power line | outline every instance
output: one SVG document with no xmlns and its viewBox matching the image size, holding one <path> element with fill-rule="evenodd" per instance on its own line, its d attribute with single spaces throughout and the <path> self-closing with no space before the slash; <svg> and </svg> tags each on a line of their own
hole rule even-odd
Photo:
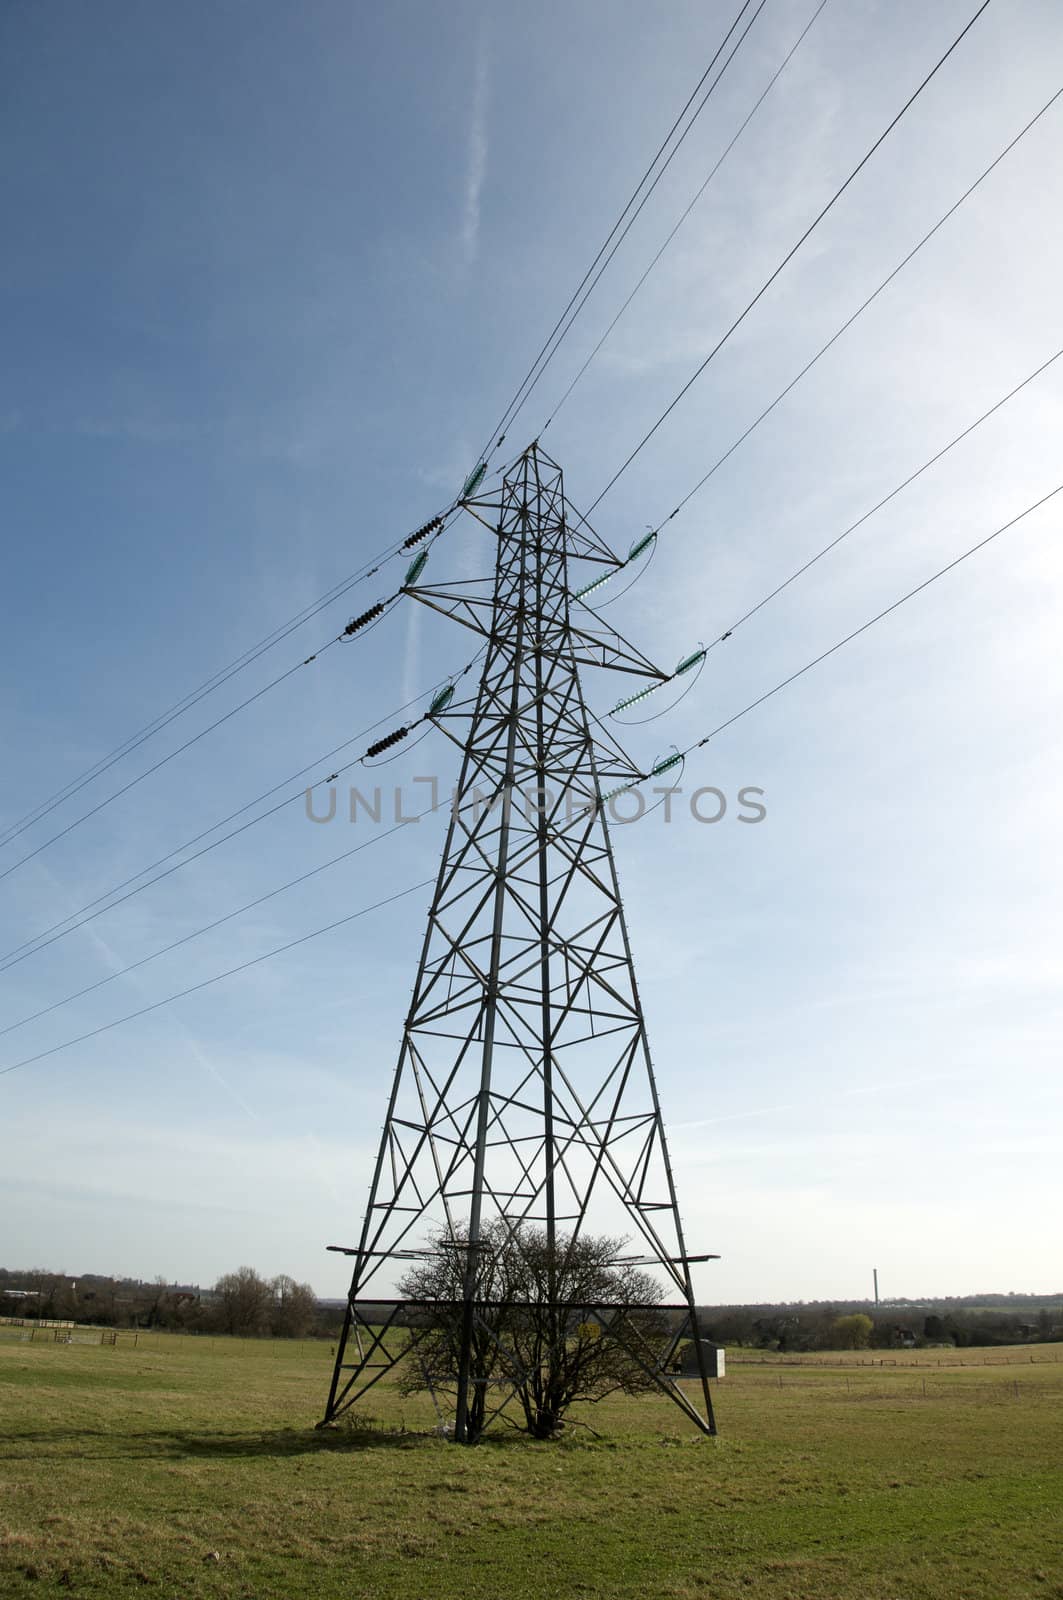
<svg viewBox="0 0 1063 1600">
<path fill-rule="evenodd" d="M 678 232 L 701 198 L 788 65 L 829 0 L 820 0 L 814 12 L 714 165 L 619 309 L 551 412 L 541 431 L 545 433 L 557 416 L 609 338 L 615 328 L 659 262 Z"/>
<path fill-rule="evenodd" d="M 132 735 L 113 751 L 84 772 L 81 776 L 50 796 L 8 828 L 0 838 L 0 847 L 9 842 L 61 804 L 153 736 L 260 656 L 360 581 L 378 571 L 381 564 L 410 545 L 407 539 L 382 551 L 367 564 L 343 580 L 254 646 L 206 680 L 198 687 Z M 583 287 L 642 189 L 706 79 L 752 0 L 744 0 L 742 7 L 691 95 L 676 120 L 610 234 L 566 308 L 528 374 L 531 377 Z M 760 0 L 758 7 L 720 73 L 709 88 L 646 194 L 631 217 L 587 293 L 591 292 L 615 251 L 677 151 L 739 47 L 767 0 Z M 582 306 L 581 302 L 558 339 L 541 370 L 532 382 L 532 388 L 550 361 Z M 514 401 L 519 400 L 518 410 L 530 394 L 530 389 L 520 398 L 527 382 L 527 376 L 514 397 Z M 514 402 L 510 406 L 496 429 L 492 430 L 491 438 L 506 425 Z M 453 502 L 441 515 L 444 520 L 456 508 L 457 502 Z M 7 870 L 12 871 L 38 852 L 32 852 Z M 42 845 L 42 849 L 69 830 L 67 828 Z M 121 788 L 113 798 L 126 791 Z M 94 810 L 86 813 L 86 817 L 95 814 Z M 0 879 L 7 874 L 0 873 Z"/>
<path fill-rule="evenodd" d="M 712 641 L 701 653 L 702 659 L 712 649 L 728 640 L 737 630 L 815 565 L 925 473 L 944 458 L 947 454 L 1063 357 L 1063 347 L 1061 347 L 953 437 L 859 517 L 774 587 Z M 655 716 L 645 719 L 645 723 L 655 721 L 675 708 L 677 702 Z M 680 675 L 678 671 L 652 688 L 657 689 Z M 644 691 L 637 698 L 643 698 L 652 691 Z"/>
<path fill-rule="evenodd" d="M 541 363 L 544 371 L 556 350 L 550 347 L 580 295 L 632 209 L 683 120 L 712 71 L 728 40 L 753 1 L 744 1 L 719 46 L 672 125 L 633 192 L 538 353 L 484 446 L 480 456 L 488 459 L 490 441 L 500 434 L 499 444 L 530 392 L 527 386 L 532 382 Z"/>
<path fill-rule="evenodd" d="M 0 955 L 0 971 L 6 970 L 6 966 L 14 963 L 9 960 L 48 936 L 153 870 L 171 860 L 183 851 L 192 847 L 249 810 L 367 736 L 385 723 L 391 721 L 441 687 L 440 683 L 414 697 L 382 718 L 316 758 L 226 816 L 119 882 L 92 900 L 11 950 Z M 288 803 L 297 796 L 288 796 L 284 804 Z M 310 789 L 318 787 L 323 780 L 319 780 Z"/>
<path fill-rule="evenodd" d="M 372 845 L 380 842 L 437 810 L 439 806 L 429 806 L 425 810 L 362 842 L 278 886 L 249 902 L 150 954 L 0 1029 L 0 1037 L 38 1019 L 158 959 L 212 931 L 250 910 L 258 907 L 279 895 L 338 865 Z"/>
<path fill-rule="evenodd" d="M 775 397 L 715 461 L 665 518 L 649 531 L 654 535 L 661 533 L 667 524 L 677 516 L 694 496 L 728 460 L 892 282 L 1017 146 L 1063 95 L 1063 88 L 1059 88 L 1038 110 L 908 252 Z M 586 522 L 586 515 L 576 512 L 580 523 Z M 1033 373 L 1028 381 L 1039 374 Z"/>
<path fill-rule="evenodd" d="M 316 651 L 275 678 L 124 785 L 115 791 L 0 873 L 0 882 L 21 867 L 149 777 L 304 667 L 314 662 L 333 644 L 344 642 L 367 625 L 378 620 L 392 604 L 408 592 L 405 583 L 398 591 L 347 624 L 340 634 L 330 639 Z M 426 548 L 416 557 L 406 577 L 412 583 L 429 556 Z"/>
<path fill-rule="evenodd" d="M 308 770 L 304 768 L 239 809 L 109 890 L 77 911 L 0 958 L 0 972 L 6 971 L 158 883 L 276 814 L 305 794 L 306 790 L 300 790 L 244 823 L 123 894 L 119 891 L 215 831 Z M 410 701 L 386 718 L 381 719 L 328 753 L 323 761 L 365 736 L 435 691 L 431 690 Z M 360 755 L 308 787 L 312 790 L 331 782 L 361 762 Z M 482 654 L 482 649 L 455 677 L 453 681 L 465 676 Z M 93 908 L 106 899 L 108 904 Z"/>
<path fill-rule="evenodd" d="M 250 650 L 246 651 L 226 668 L 222 669 L 204 682 L 198 689 L 193 691 L 181 700 L 175 703 L 175 705 L 148 724 L 136 734 L 132 736 L 121 745 L 114 750 L 109 756 L 104 758 L 99 762 L 85 772 L 79 779 L 68 785 L 63 789 L 57 792 L 27 814 L 16 823 L 9 828 L 0 840 L 0 845 L 9 842 L 19 833 L 31 825 L 57 806 L 69 798 L 97 776 L 101 775 L 103 771 L 108 770 L 110 766 L 128 754 L 142 743 L 164 727 L 171 721 L 195 704 L 206 695 L 212 692 L 214 688 L 218 687 L 230 677 L 254 660 L 261 654 L 285 637 L 297 627 L 301 625 L 303 621 L 307 620 L 314 615 L 328 604 L 345 592 L 356 583 L 360 581 L 365 577 L 372 575 L 379 568 L 379 564 L 393 555 L 399 552 L 404 546 L 407 541 L 403 541 L 396 545 L 389 547 L 372 560 L 374 561 L 352 574 L 328 591 L 309 607 L 304 608 L 301 612 L 296 614 L 294 618 L 290 619 L 288 623 L 283 625 L 278 629 L 274 630 L 271 634 L 266 636 L 259 644 L 250 648 Z M 543 348 L 540 354 L 529 373 L 529 377 L 534 373 L 544 352 L 548 347 L 550 343 L 572 305 L 574 300 L 579 294 L 583 287 L 587 283 L 587 279 L 597 263 L 600 259 L 603 252 L 609 244 L 622 222 L 625 215 L 635 200 L 641 189 L 646 182 L 653 169 L 672 137 L 676 129 L 679 125 L 694 99 L 698 91 L 711 71 L 713 66 L 718 58 L 731 34 L 747 8 L 751 0 L 746 0 L 746 4 L 744 4 L 731 26 L 720 47 L 716 53 L 695 89 L 683 109 L 673 126 L 654 159 L 640 183 L 635 190 L 631 200 L 615 226 L 599 253 L 595 259 L 576 292 L 576 296 L 573 297 L 558 323 Z M 689 131 L 694 119 L 693 118 L 684 131 L 679 141 L 668 157 L 668 161 L 671 160 L 683 139 Z M 638 452 L 651 435 L 647 435 L 647 439 L 644 439 L 633 454 L 620 470 L 622 472 Z M 742 36 L 743 39 L 746 33 L 752 25 L 752 21 L 755 21 L 763 4 L 763 0 L 761 4 Z M 446 518 L 455 508 L 455 503 L 453 501 L 444 514 Z M 618 473 L 603 492 L 603 496 L 617 479 Z M 70 830 L 63 830 L 63 833 L 53 836 L 53 840 L 46 841 L 46 844 L 53 842 L 55 838 L 62 837 L 65 832 Z M 732 58 L 735 52 L 733 50 L 726 64 L 725 62 L 725 68 Z M 662 174 L 658 173 L 653 185 L 654 187 Z M 985 9 L 990 0 L 985 0 L 981 9 Z M 686 393 L 684 389 L 673 404 L 678 403 L 678 399 L 682 398 L 682 393 Z M 705 102 L 703 100 L 701 105 L 695 113 L 695 117 L 701 109 Z M 715 87 L 715 82 L 719 82 L 719 75 L 709 90 L 711 94 L 711 88 Z M 13 870 L 23 863 L 20 861 L 12 868 L 9 871 Z M 517 393 L 518 397 L 524 387 L 523 383 Z M 645 204 L 646 195 L 638 208 L 641 209 L 641 204 Z M 925 86 L 925 84 L 920 86 L 920 90 L 915 91 L 917 95 L 921 91 L 921 88 Z M 95 811 L 91 811 L 85 815 L 90 817 Z M 21 859 L 24 861 L 30 859 L 30 855 Z M 651 432 L 656 431 L 656 427 L 660 425 L 659 422 Z M 124 789 L 117 792 L 120 794 L 126 791 Z M 547 360 L 552 359 L 553 351 Z M 975 18 L 972 18 L 972 22 L 977 19 L 978 12 Z M 212 730 L 207 728 L 204 733 Z M 182 750 L 188 746 L 181 746 Z M 154 767 L 148 771 L 156 770 Z M 31 855 L 38 853 L 32 851 Z M 829 204 L 834 204 L 833 199 Z M 539 381 L 536 377 L 533 381 Z M 505 426 L 504 422 L 499 426 Z M 248 701 L 243 703 L 246 704 L 251 703 Z M 695 378 L 699 375 L 700 374 L 695 374 Z M 824 5 L 827 0 L 823 0 Z M 747 124 L 743 123 L 743 128 Z M 562 398 L 567 398 L 567 394 Z M 523 404 L 523 400 L 521 400 L 520 404 Z M 940 67 L 941 62 L 937 63 Z M 725 338 L 730 336 L 728 333 Z M 527 395 L 523 396 L 526 400 Z M 593 504 L 596 506 L 598 501 Z M 219 724 L 215 724 L 211 726 L 216 726 Z M 118 796 L 112 796 L 113 799 Z M 6 874 L 0 874 L 1 877 Z M 966 26 L 970 27 L 971 23 Z M 663 174 L 664 168 L 661 169 Z M 572 325 L 570 320 L 569 326 Z M 600 495 L 599 500 L 603 497 Z M 739 44 L 742 42 L 740 38 Z M 887 129 L 887 133 L 891 130 Z M 837 199 L 837 195 L 833 198 Z M 821 4 L 820 9 L 823 9 Z M 819 15 L 817 10 L 816 15 Z M 813 21 L 816 19 L 813 16 Z M 965 28 L 964 32 L 968 31 Z M 962 33 L 959 38 L 962 38 Z M 957 39 L 956 43 L 960 42 Z M 951 48 L 956 48 L 955 45 Z M 943 56 L 942 60 L 946 59 Z M 935 67 L 934 71 L 938 70 Z M 769 88 L 772 86 L 769 83 Z M 905 106 L 904 110 L 908 109 Z M 739 132 L 743 131 L 740 128 Z M 821 212 L 821 215 L 826 214 Z M 802 241 L 799 241 L 799 246 Z M 612 253 L 615 253 L 615 248 Z M 596 277 L 595 282 L 598 282 Z M 695 381 L 692 378 L 691 382 Z M 141 776 L 146 776 L 146 773 Z M 75 822 L 74 826 L 78 825 Z M 40 848 L 45 848 L 45 845 Z M 665 166 L 668 165 L 666 161 Z M 594 506 L 590 508 L 593 510 Z M 900 115 L 903 115 L 903 111 Z M 590 286 L 593 288 L 593 284 Z M 78 820 L 84 820 L 84 819 L 84 818 Z M 805 31 L 807 32 L 807 27 Z M 951 51 L 946 53 L 951 53 Z M 899 120 L 899 118 L 894 120 Z M 567 327 L 565 331 L 567 332 Z"/>
<path fill-rule="evenodd" d="M 738 619 L 713 643 L 719 643 L 756 614 L 850 535 L 915 481 L 1063 356 L 1063 346 L 966 427 L 828 544 L 807 560 Z"/>
<path fill-rule="evenodd" d="M 21 952 L 36 953 L 36 949 L 44 948 L 44 942 L 53 943 L 47 936 L 73 922 L 85 912 L 91 910 L 156 868 L 165 864 L 183 851 L 192 847 L 215 832 L 315 768 L 321 765 L 394 718 L 402 715 L 404 711 L 425 697 L 419 695 L 394 711 L 318 757 L 221 819 L 132 874 L 57 922 L 44 929 L 11 950 L 0 955 L 0 973 L 17 962 L 11 958 L 19 957 Z M 305 791 L 301 790 L 294 795 L 288 795 L 280 805 L 254 819 L 252 825 L 272 815 L 283 806 L 290 803 Z M 310 786 L 311 791 L 327 780 L 320 779 Z M 233 834 L 227 835 L 227 839 L 244 830 L 236 830 Z M 216 844 L 226 842 L 219 839 Z M 158 877 L 151 882 L 161 881 Z M 188 860 L 198 859 L 197 855 Z M 188 863 L 183 861 L 180 866 Z M 113 904 L 121 903 L 115 900 Z M 75 929 L 65 929 L 69 932 Z"/>
<path fill-rule="evenodd" d="M 359 582 L 377 572 L 382 564 L 408 546 L 405 540 L 387 547 L 306 607 L 141 728 L 77 778 L 47 798 L 0 834 L 0 848 L 24 831 L 209 694 Z M 572 307 L 643 188 L 752 0 L 745 0 L 733 23 L 665 138 L 616 223 L 565 308 L 488 441 L 508 425 L 515 404 L 523 405 L 522 393 Z M 704 99 L 652 184 L 650 193 L 703 107 Z M 446 520 L 460 503 L 454 500 L 441 515 Z M 489 452 L 486 444 L 479 454 L 486 458 Z M 766 0 L 760 0 L 754 21 Z"/>
<path fill-rule="evenodd" d="M 225 668 L 220 669 L 198 687 L 132 735 L 106 757 L 102 758 L 78 778 L 43 801 L 6 830 L 0 838 L 0 848 L 44 816 L 109 768 L 206 696 L 274 645 L 357 583 L 378 571 L 381 564 L 409 546 L 407 539 L 380 552 L 369 563 L 341 581 L 317 600 L 297 614 L 237 658 Z M 555 335 L 608 245 L 613 238 L 663 152 L 666 148 L 705 80 L 709 75 L 736 26 L 753 0 L 745 0 L 739 12 L 709 64 L 669 132 L 610 234 L 601 248 L 551 333 L 524 381 L 519 387 L 502 420 L 491 432 L 491 439 L 501 428 L 506 426 L 514 403 L 519 399 L 522 407 L 527 394 L 520 400 L 521 393 Z M 734 58 L 738 45 L 709 89 L 659 172 L 631 218 L 602 268 L 602 272 L 634 220 L 688 133 L 726 67 Z M 738 42 L 742 42 L 767 0 L 760 0 L 758 7 Z M 542 369 L 548 364 L 580 308 L 579 306 L 555 345 Z M 447 519 L 460 502 L 454 501 L 441 515 L 442 519 Z M 486 445 L 480 455 L 484 457 L 487 453 Z M 8 871 L 12 871 L 20 865 L 20 861 Z M 602 276 L 600 271 L 594 283 Z M 58 833 L 54 838 L 64 836 Z M 0 873 L 0 879 L 7 874 Z M 539 380 L 537 376 L 532 385 Z M 125 793 L 124 789 L 117 794 Z"/>
<path fill-rule="evenodd" d="M 0 848 L 72 796 L 231 678 L 363 580 L 375 574 L 384 562 L 405 549 L 412 535 L 379 553 L 368 564 L 349 575 L 263 638 L 151 721 L 79 776 L 8 827 L 0 838 Z M 454 508 L 453 504 L 443 515 L 445 520 Z"/>
<path fill-rule="evenodd" d="M 152 1012 L 240 973 L 275 956 L 295 948 L 362 917 L 387 906 L 410 894 L 432 885 L 435 880 L 431 878 L 417 883 L 284 944 L 180 991 L 50 1048 L 0 1069 L 0 1075 L 5 1075 L 58 1053 Z"/>
<path fill-rule="evenodd" d="M 966 438 L 1007 403 L 1050 367 L 1063 355 L 1063 346 L 1023 379 L 1006 394 L 997 401 L 977 418 L 969 424 L 912 473 L 860 517 L 845 529 L 825 546 L 812 556 L 739 618 L 722 634 L 715 639 L 709 648 L 713 648 L 717 644 L 724 642 L 744 623 L 748 620 L 822 559 L 854 531 L 855 531 L 912 483 L 939 461 L 957 445 Z M 289 803 L 298 796 L 289 796 L 281 804 L 262 814 L 251 822 L 225 836 L 207 848 L 212 849 L 244 831 L 249 827 L 271 815 Z M 173 757 L 169 756 L 161 762 L 156 764 L 156 767 L 141 775 L 110 798 L 117 798 L 119 794 L 123 793 L 140 781 L 140 777 L 146 777 L 159 766 L 163 765 Z M 27 951 L 27 954 L 32 954 L 45 945 L 40 942 L 41 935 L 33 940 L 27 941 L 36 947 L 31 951 Z M 4 957 L 4 966 L 0 967 L 0 971 L 7 970 L 7 966 L 17 964 L 13 961 L 9 961 L 8 957 Z M 284 677 L 290 676 L 297 668 L 293 668 L 273 682 L 281 682 Z M 219 721 L 223 722 L 243 707 L 237 707 Z M 16 870 L 17 866 L 22 864 L 21 862 L 8 869 L 6 873 L 0 874 L 1 878 Z M 254 699 L 265 693 L 273 684 L 267 686 L 256 695 L 250 698 Z M 169 876 L 169 873 L 164 873 L 149 881 L 152 883 L 158 882 L 161 877 Z M 195 856 L 189 857 L 188 861 L 195 860 L 200 855 L 207 853 L 207 850 L 198 852 Z M 344 771 L 357 764 L 357 759 L 339 770 Z M 37 850 L 30 855 L 38 853 L 45 848 L 46 844 L 54 841 L 46 841 L 44 845 L 39 846 Z M 380 726 L 385 719 L 381 719 L 378 723 L 371 726 L 366 732 L 372 731 L 375 727 Z M 205 831 L 209 833 L 213 831 L 219 826 L 223 826 L 225 822 L 214 825 L 211 829 Z M 77 826 L 77 821 L 62 831 L 65 833 L 70 831 L 73 827 Z M 473 663 L 471 662 L 462 670 L 462 675 L 470 669 Z M 133 875 L 134 877 L 142 876 L 143 872 L 150 871 L 151 867 L 143 869 L 141 873 Z M 171 855 L 177 853 L 182 849 L 187 848 L 187 845 L 181 845 Z M 102 806 L 110 802 L 104 800 L 95 810 L 102 809 Z M 94 814 L 94 811 L 77 820 L 81 821 Z M 399 715 L 407 707 L 403 706 L 395 715 Z M 265 795 L 258 798 L 265 798 L 274 791 L 267 791 Z M 197 736 L 188 743 L 194 743 L 202 734 Z M 108 894 L 99 898 L 108 898 L 113 891 L 108 891 Z M 148 888 L 151 884 L 143 884 L 141 888 Z M 247 803 L 251 805 L 257 804 L 258 800 Z M 303 666 L 315 657 L 309 657 Z M 172 753 L 174 755 L 181 753 L 181 749 Z M 117 905 L 123 901 L 115 901 L 111 903 Z M 204 733 L 212 731 L 212 728 L 207 728 Z M 32 856 L 26 856 L 23 860 L 29 860 Z M 186 865 L 187 861 L 178 864 L 181 866 Z M 51 943 L 55 941 L 48 938 L 47 943 Z M 217 727 L 220 723 L 216 723 L 211 727 Z M 68 918 L 63 921 L 71 921 L 73 918 Z M 122 896 L 123 900 L 131 896 Z M 17 955 L 17 951 L 8 953 Z M 247 810 L 247 805 L 240 810 Z M 77 923 L 78 928 L 84 923 Z M 346 742 L 348 744 L 355 741 L 351 740 Z M 61 833 L 54 838 L 62 837 Z M 111 909 L 110 905 L 103 909 Z M 74 931 L 73 927 L 66 931 Z M 201 833 L 197 838 L 204 837 Z M 75 918 L 80 913 L 74 913 Z M 251 702 L 246 700 L 245 705 Z M 407 702 L 408 705 L 416 702 Z M 338 776 L 338 772 L 332 776 Z M 241 813 L 231 814 L 235 816 Z M 166 861 L 166 857 L 160 859 Z M 127 883 L 133 880 L 127 879 Z M 289 779 L 284 782 L 293 781 Z M 85 917 L 86 921 L 91 919 Z M 180 748 L 187 748 L 187 745 Z M 303 773 L 308 769 L 304 768 Z M 170 870 L 177 870 L 177 867 Z M 119 884 L 119 888 L 124 886 Z M 336 749 L 344 748 L 341 746 Z M 194 840 L 189 843 L 197 842 Z M 90 905 L 97 903 L 91 902 Z"/>
<path fill-rule="evenodd" d="M 506 426 L 510 427 L 524 407 L 601 278 L 697 120 L 766 4 L 766 0 L 759 0 L 759 4 L 736 41 L 730 53 L 709 85 L 686 126 L 599 267 L 581 293 L 577 291 L 578 299 L 566 320 L 546 358 L 527 388 Z M 740 13 L 709 67 L 715 63 L 742 13 Z"/>
<path fill-rule="evenodd" d="M 54 793 L 13 824 L 0 837 L 1 847 L 71 796 L 195 704 L 355 584 L 378 571 L 381 564 L 407 546 L 404 540 L 378 553 L 370 562 L 343 580 L 289 620 L 139 730 L 66 787 Z M 565 308 L 496 427 L 491 430 L 487 444 L 512 420 L 514 404 L 522 406 L 528 394 L 521 395 L 583 288 L 629 212 L 752 0 L 745 0 L 733 23 L 682 109 L 604 243 Z M 707 93 L 637 209 L 641 210 L 708 98 Z M 454 501 L 441 516 L 448 518 L 459 502 Z M 767 0 L 761 0 L 754 15 L 754 21 Z M 489 451 L 486 443 L 479 456 L 487 459 Z M 557 344 L 547 359 L 546 365 L 556 352 Z"/>
<path fill-rule="evenodd" d="M 840 650 L 967 560 L 1063 491 L 1061 483 L 965 551 L 864 623 L 680 752 L 685 758 Z M 178 992 L 45 1050 L 0 1069 L 0 1075 L 5 1075 L 58 1053 L 204 989 L 296 947 L 431 885 L 435 880 L 431 877 L 381 900 Z"/>
<path fill-rule="evenodd" d="M 707 744 L 714 738 L 860 636 L 938 580 L 953 570 L 1063 491 L 1061 483 L 965 551 L 857 628 L 778 683 L 681 752 L 684 757 Z"/>
<path fill-rule="evenodd" d="M 331 639 L 320 649 L 277 676 L 268 683 L 148 768 L 109 795 L 5 869 L 0 872 L 0 881 L 11 875 L 52 845 L 149 777 L 242 711 L 319 657 L 328 648 L 338 641 Z"/>
<path fill-rule="evenodd" d="M 852 183 L 952 54 L 992 0 L 983 0 L 977 10 L 898 112 L 783 258 L 684 385 L 614 474 L 588 509 L 588 516 L 592 513 L 704 372 L 715 357 Z"/>
<path fill-rule="evenodd" d="M 654 530 L 658 532 L 675 517 L 787 396 L 947 222 L 1063 95 L 1063 87 L 1057 90 L 901 260 L 765 408 L 718 458 Z"/>
</svg>

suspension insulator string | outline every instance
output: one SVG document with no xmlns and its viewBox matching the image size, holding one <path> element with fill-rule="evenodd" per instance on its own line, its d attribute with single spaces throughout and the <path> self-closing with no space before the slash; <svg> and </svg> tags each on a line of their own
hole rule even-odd
<svg viewBox="0 0 1063 1600">
<path fill-rule="evenodd" d="M 442 529 L 444 520 L 442 516 L 436 516 L 408 536 L 400 547 L 403 551 L 411 549 L 432 533 Z"/>
<path fill-rule="evenodd" d="M 407 737 L 413 725 L 403 725 L 368 747 L 362 759 L 370 759 L 382 753 Z"/>
</svg>

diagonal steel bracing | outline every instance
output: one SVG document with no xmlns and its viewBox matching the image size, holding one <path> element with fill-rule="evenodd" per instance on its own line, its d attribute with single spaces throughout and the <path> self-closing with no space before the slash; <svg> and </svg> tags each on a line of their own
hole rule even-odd
<svg viewBox="0 0 1063 1600">
<path fill-rule="evenodd" d="M 528 1223 L 544 1230 L 550 1247 L 591 1233 L 634 1238 L 640 1264 L 656 1269 L 680 1300 L 656 1345 L 622 1305 L 590 1308 L 602 1328 L 706 1432 L 716 1431 L 703 1365 L 698 1408 L 678 1386 L 671 1371 L 680 1341 L 690 1337 L 701 1351 L 690 1269 L 602 797 L 608 785 L 638 777 L 630 760 L 587 711 L 579 672 L 590 665 L 659 680 L 664 674 L 571 595 L 570 573 L 618 563 L 590 528 L 569 524 L 561 470 L 533 444 L 495 492 L 466 503 L 498 542 L 493 580 L 410 590 L 417 599 L 481 634 L 487 643 L 476 693 L 437 714 L 437 723 L 462 750 L 461 769 L 359 1241 L 352 1249 L 352 1280 L 325 1421 L 347 1409 L 424 1338 L 426 1306 L 376 1299 L 392 1291 L 404 1264 L 444 1245 L 460 1253 L 461 1298 L 447 1303 L 457 1401 L 455 1437 L 462 1439 L 474 1341 L 488 1336 L 504 1354 L 504 1334 L 491 1332 L 491 1304 L 479 1293 L 484 1239 L 501 1229 L 517 1247 Z M 382 1327 L 366 1322 L 368 1305 L 381 1308 Z M 508 1399 L 500 1393 L 489 1414 L 503 1415 Z"/>
</svg>

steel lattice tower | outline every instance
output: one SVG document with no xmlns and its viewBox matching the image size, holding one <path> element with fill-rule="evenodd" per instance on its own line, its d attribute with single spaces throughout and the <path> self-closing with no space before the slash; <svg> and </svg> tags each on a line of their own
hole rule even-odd
<svg viewBox="0 0 1063 1600">
<path fill-rule="evenodd" d="M 474 1337 L 491 1326 L 491 1305 L 477 1296 L 485 1229 L 535 1227 L 551 1244 L 592 1232 L 624 1236 L 634 1248 L 622 1260 L 655 1269 L 668 1285 L 667 1336 L 651 1353 L 629 1328 L 624 1306 L 595 1304 L 581 1310 L 621 1343 L 630 1334 L 633 1357 L 704 1432 L 716 1430 L 691 1281 L 686 1248 L 603 801 L 609 790 L 631 781 L 638 771 L 586 708 L 580 669 L 594 666 L 658 681 L 665 675 L 572 596 L 573 571 L 583 586 L 621 563 L 585 524 L 570 525 L 560 468 L 533 444 L 495 490 L 463 501 L 498 540 L 495 579 L 406 590 L 485 639 L 479 690 L 466 702 L 453 702 L 433 718 L 462 750 L 461 768 L 359 1243 L 352 1249 L 353 1275 L 324 1421 L 335 1419 L 408 1354 L 425 1304 L 376 1297 L 395 1265 L 421 1259 L 442 1240 L 460 1253 L 462 1287 L 451 1378 L 457 1383 L 456 1440 L 464 1439 Z M 672 1376 L 677 1350 L 693 1339 L 702 1409 L 693 1404 Z"/>
</svg>

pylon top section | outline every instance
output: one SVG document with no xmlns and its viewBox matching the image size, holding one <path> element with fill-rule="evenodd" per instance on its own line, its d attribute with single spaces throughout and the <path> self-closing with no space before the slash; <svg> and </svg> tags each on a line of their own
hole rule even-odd
<svg viewBox="0 0 1063 1600">
<path fill-rule="evenodd" d="M 569 580 L 573 562 L 614 569 L 624 564 L 583 518 L 573 515 L 565 497 L 562 469 L 533 442 L 496 484 L 461 503 L 499 540 L 495 575 L 444 586 L 413 585 L 407 594 L 487 638 L 521 617 L 538 619 L 538 632 L 528 629 L 522 643 L 523 649 L 563 641 L 574 667 L 600 667 L 664 682 L 668 675 L 587 606 L 574 599 Z"/>
<path fill-rule="evenodd" d="M 535 440 L 504 473 L 501 497 L 497 486 L 481 487 L 482 491 L 462 501 L 465 508 L 493 532 L 499 531 L 498 513 L 507 491 L 511 497 L 519 497 L 530 512 L 542 495 L 549 502 L 556 500 L 565 510 L 569 555 L 610 567 L 623 565 L 621 560 L 578 513 L 573 517 L 571 506 L 565 501 L 563 470 Z"/>
</svg>

